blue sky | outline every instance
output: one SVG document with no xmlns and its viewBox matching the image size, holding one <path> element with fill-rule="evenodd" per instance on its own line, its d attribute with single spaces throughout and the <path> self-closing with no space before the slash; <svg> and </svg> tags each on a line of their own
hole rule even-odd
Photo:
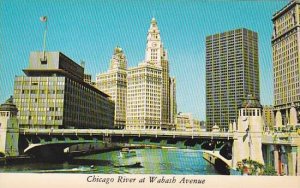
<svg viewBox="0 0 300 188">
<path fill-rule="evenodd" d="M 288 1 L 284 0 L 279 1 L 273 0 L 260 1 L 256 0 L 227 0 L 197 0 L 175 0 L 171 1 L 117 0 L 106 1 L 92 0 L 80 0 L 76 1 L 58 0 L 54 1 L 44 0 L 29 0 L 25 1 L 7 0 L 0 0 L 0 8 L 0 91 L 0 102 L 5 101 L 13 92 L 13 83 L 15 75 L 23 75 L 22 69 L 27 68 L 30 51 L 42 51 L 44 25 L 39 21 L 39 17 L 44 15 L 48 16 L 47 50 L 52 51 L 60 51 L 78 63 L 83 59 L 86 63 L 86 71 L 92 74 L 94 80 L 96 74 L 106 71 L 115 46 L 120 45 L 126 54 L 129 67 L 135 66 L 144 59 L 147 32 L 153 15 L 157 20 L 163 42 L 169 53 L 170 73 L 177 78 L 177 97 L 178 111 L 185 112 L 192 112 L 194 116 L 202 120 L 205 120 L 205 36 L 242 27 L 256 31 L 259 35 L 259 51 L 261 98 L 261 104 L 273 104 L 273 96 L 272 58 L 271 47 L 272 24 L 271 19 L 274 12 L 282 8 Z"/>
</svg>

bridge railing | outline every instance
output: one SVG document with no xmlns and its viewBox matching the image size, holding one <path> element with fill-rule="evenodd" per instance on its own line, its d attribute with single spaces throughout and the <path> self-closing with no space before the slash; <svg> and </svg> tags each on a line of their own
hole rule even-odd
<svg viewBox="0 0 300 188">
<path fill-rule="evenodd" d="M 126 135 L 145 136 L 162 136 L 175 137 L 188 137 L 192 138 L 197 137 L 207 137 L 212 139 L 217 138 L 225 138 L 229 139 L 233 137 L 233 133 L 227 132 L 197 132 L 193 131 L 189 132 L 181 131 L 177 131 L 155 130 L 131 130 L 109 129 L 25 129 L 21 128 L 20 130 L 20 134 L 31 134 L 39 135 L 37 134 L 50 135 L 91 135 L 89 136 L 96 135 L 106 135 L 104 136 L 113 135 L 118 135 L 122 136 Z"/>
</svg>

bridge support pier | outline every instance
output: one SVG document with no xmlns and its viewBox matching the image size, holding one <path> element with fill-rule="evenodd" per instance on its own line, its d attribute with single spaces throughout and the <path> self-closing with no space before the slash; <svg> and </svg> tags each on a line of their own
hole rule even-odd
<svg viewBox="0 0 300 188">
<path fill-rule="evenodd" d="M 279 153 L 278 147 L 275 145 L 274 148 L 274 167 L 278 174 L 279 172 L 280 174 L 281 168 L 281 167 L 279 163 L 280 158 Z"/>
<path fill-rule="evenodd" d="M 263 157 L 265 164 L 270 166 L 274 166 L 274 146 L 272 145 L 263 145 L 262 149 L 263 153 Z"/>
<path fill-rule="evenodd" d="M 297 172 L 297 174 L 295 175 L 300 176 L 300 146 L 298 146 L 297 149 L 297 162 L 296 160 L 297 164 L 297 168 L 296 166 Z"/>
<path fill-rule="evenodd" d="M 291 146 L 293 147 L 289 147 L 287 153 L 288 151 L 288 175 L 293 176 L 297 175 L 296 174 L 297 165 L 298 167 L 299 165 L 300 160 L 299 162 L 299 160 L 297 161 L 298 160 L 296 159 L 299 158 L 299 153 L 297 157 L 297 151 L 299 147 L 295 146 Z M 300 172 L 298 171 L 297 171 L 298 174 Z M 298 164 L 296 163 L 298 162 Z"/>
<path fill-rule="evenodd" d="M 4 154 L 6 156 L 18 156 L 19 154 L 18 144 L 19 138 L 19 125 L 17 117 L 17 113 L 18 111 L 16 107 L 13 103 L 12 95 L 5 103 L 0 105 L 0 153 Z"/>
<path fill-rule="evenodd" d="M 64 148 L 67 146 L 61 145 L 63 146 L 53 145 L 48 145 L 50 146 L 38 147 L 33 149 L 28 153 L 35 156 L 36 160 L 43 161 L 51 162 L 54 161 L 61 161 L 65 160 L 66 155 L 64 153 Z"/>
<path fill-rule="evenodd" d="M 237 162 L 238 162 L 244 159 L 248 159 L 253 160 L 262 164 L 264 164 L 262 149 L 262 140 L 263 124 L 262 111 L 262 107 L 259 102 L 255 97 L 248 96 L 242 103 L 240 110 L 239 109 L 238 126 L 236 132 L 234 132 L 233 153 L 232 167 L 235 168 L 237 167 Z"/>
<path fill-rule="evenodd" d="M 252 140 L 249 140 L 249 137 L 246 137 L 246 132 L 242 132 L 240 133 L 236 133 L 236 137 L 233 142 L 232 153 L 232 167 L 235 168 L 237 167 L 237 162 L 241 161 L 244 159 L 250 159 L 258 162 L 262 164 L 264 164 L 262 149 L 261 136 L 258 135 L 254 136 L 256 134 L 252 134 Z"/>
<path fill-rule="evenodd" d="M 177 147 L 181 149 L 185 149 L 187 147 L 184 145 L 184 141 L 178 141 L 176 144 Z"/>
</svg>

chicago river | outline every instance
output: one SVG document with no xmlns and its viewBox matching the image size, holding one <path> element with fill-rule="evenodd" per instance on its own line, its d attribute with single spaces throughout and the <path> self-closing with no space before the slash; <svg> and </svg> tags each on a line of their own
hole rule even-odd
<svg viewBox="0 0 300 188">
<path fill-rule="evenodd" d="M 136 149 L 136 156 L 124 158 L 119 156 L 119 151 L 114 151 L 75 158 L 71 160 L 59 163 L 48 163 L 34 162 L 23 164 L 16 164 L 3 166 L 0 170 L 0 172 L 12 172 L 35 173 L 91 173 L 114 174 L 176 174 L 181 175 L 185 174 L 196 175 L 215 175 L 219 174 L 214 168 L 214 167 L 202 158 L 202 151 L 198 150 L 184 149 L 171 149 Z M 140 167 L 131 167 L 129 166 L 138 162 L 142 163 Z"/>
</svg>

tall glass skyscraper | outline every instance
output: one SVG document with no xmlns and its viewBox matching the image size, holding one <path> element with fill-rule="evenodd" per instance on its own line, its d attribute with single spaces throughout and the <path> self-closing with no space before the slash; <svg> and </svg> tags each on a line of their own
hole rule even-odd
<svg viewBox="0 0 300 188">
<path fill-rule="evenodd" d="M 238 109 L 242 99 L 247 97 L 248 94 L 260 99 L 259 76 L 258 49 L 258 34 L 248 29 L 241 28 L 238 29 L 212 35 L 206 37 L 206 112 L 207 130 L 210 131 L 212 126 L 216 124 L 222 129 L 227 130 L 230 122 L 237 121 L 238 113 Z"/>
</svg>

